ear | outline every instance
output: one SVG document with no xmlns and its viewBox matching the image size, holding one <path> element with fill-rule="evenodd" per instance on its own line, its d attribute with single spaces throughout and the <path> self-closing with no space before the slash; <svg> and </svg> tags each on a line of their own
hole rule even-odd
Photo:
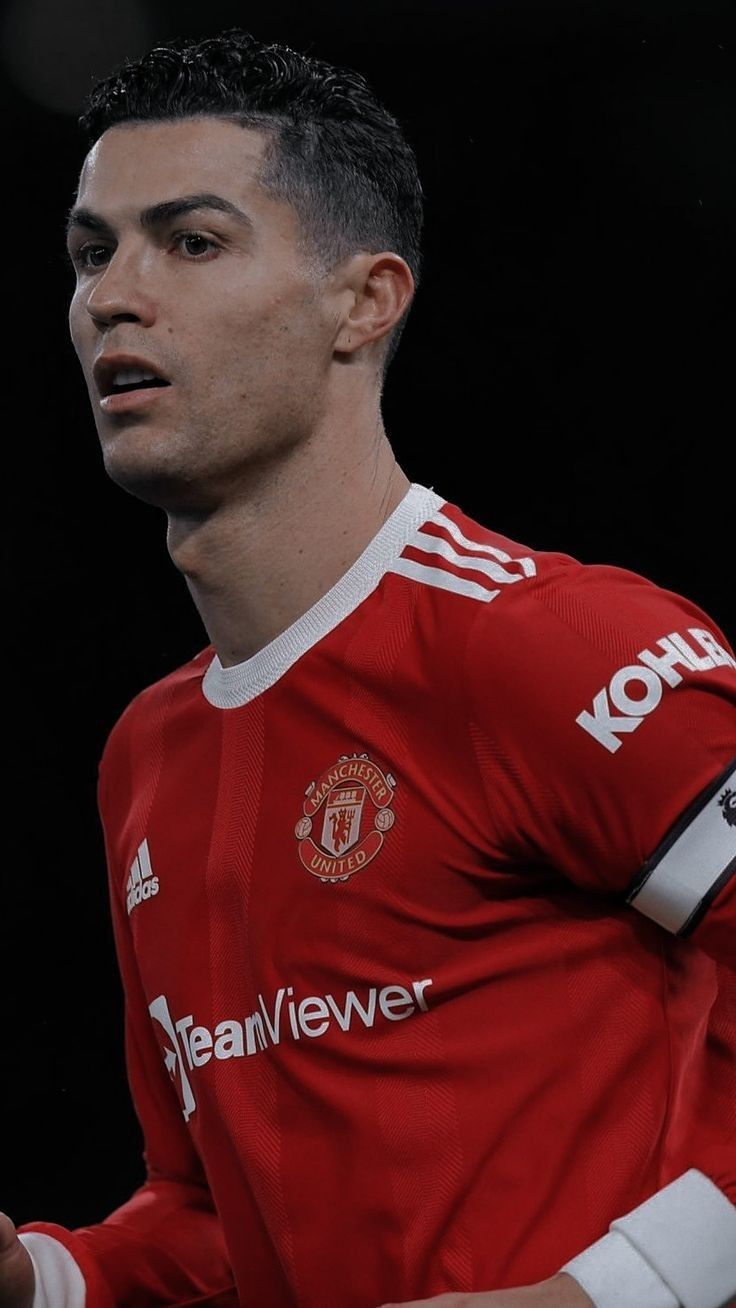
<svg viewBox="0 0 736 1308">
<path fill-rule="evenodd" d="M 376 254 L 362 252 L 353 256 L 344 266 L 342 279 L 345 298 L 345 308 L 333 349 L 338 354 L 351 355 L 362 347 L 387 335 L 405 313 L 414 295 L 414 280 L 407 262 L 394 252 L 383 252 Z"/>
</svg>

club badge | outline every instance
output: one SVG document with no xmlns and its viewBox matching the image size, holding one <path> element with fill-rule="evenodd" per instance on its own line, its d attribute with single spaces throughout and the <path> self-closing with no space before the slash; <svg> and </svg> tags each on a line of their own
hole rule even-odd
<svg viewBox="0 0 736 1308">
<path fill-rule="evenodd" d="M 306 788 L 302 814 L 295 827 L 299 858 L 305 869 L 322 882 L 342 882 L 363 869 L 376 857 L 395 821 L 395 813 L 391 807 L 396 785 L 395 778 L 377 767 L 366 754 L 343 755 Z"/>
</svg>

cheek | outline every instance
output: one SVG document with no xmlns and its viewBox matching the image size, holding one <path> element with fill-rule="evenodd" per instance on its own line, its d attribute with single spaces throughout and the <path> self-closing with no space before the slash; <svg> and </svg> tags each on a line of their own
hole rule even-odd
<svg viewBox="0 0 736 1308">
<path fill-rule="evenodd" d="M 79 294 L 75 293 L 70 302 L 68 317 L 70 334 L 76 353 L 84 364 L 84 338 L 85 312 Z"/>
<path fill-rule="evenodd" d="M 211 325 L 221 341 L 241 347 L 245 361 L 258 360 L 261 365 L 284 367 L 284 355 L 289 354 L 289 366 L 298 366 L 304 357 L 314 358 L 324 346 L 325 332 L 330 330 L 324 319 L 324 309 L 312 287 L 300 282 L 293 282 L 277 288 L 263 280 L 253 285 L 245 296 L 241 287 L 230 296 L 225 292 L 220 299 Z"/>
<path fill-rule="evenodd" d="M 325 349 L 321 346 L 316 316 L 296 312 L 287 306 L 272 304 L 267 311 L 244 310 L 241 304 L 225 307 L 211 323 L 211 331 L 204 332 L 201 325 L 190 333 L 187 351 L 191 348 L 193 358 L 203 350 L 205 339 L 209 366 L 206 370 L 209 378 L 227 391 L 247 389 L 249 393 L 264 392 L 277 386 L 285 392 L 293 391 L 297 385 L 302 386 L 319 372 L 319 361 Z"/>
</svg>

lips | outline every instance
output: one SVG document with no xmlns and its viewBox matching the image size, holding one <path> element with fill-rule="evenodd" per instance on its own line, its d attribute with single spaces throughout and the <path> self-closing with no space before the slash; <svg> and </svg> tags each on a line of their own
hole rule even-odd
<svg viewBox="0 0 736 1308">
<path fill-rule="evenodd" d="M 138 390 L 158 389 L 171 385 L 171 381 L 154 361 L 144 357 L 125 353 L 110 353 L 99 356 L 93 367 L 93 376 L 101 399 L 119 395 L 134 393 Z"/>
</svg>

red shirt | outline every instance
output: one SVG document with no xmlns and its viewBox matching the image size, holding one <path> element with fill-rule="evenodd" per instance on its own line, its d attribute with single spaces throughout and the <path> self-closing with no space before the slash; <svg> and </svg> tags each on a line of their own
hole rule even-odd
<svg viewBox="0 0 736 1308">
<path fill-rule="evenodd" d="M 262 1308 L 376 1308 L 381 1303 L 536 1282 L 604 1234 L 610 1222 L 690 1168 L 699 1167 L 735 1200 L 733 973 L 734 926 L 736 663 L 723 635 L 697 606 L 630 572 L 527 548 L 479 525 L 429 491 L 415 486 L 346 576 L 303 618 L 245 664 L 223 670 L 211 647 L 135 699 L 112 732 L 100 768 L 100 805 L 107 843 L 115 931 L 127 1004 L 127 1049 L 132 1092 L 145 1137 L 148 1182 L 105 1223 L 72 1234 L 34 1223 L 67 1243 L 87 1277 L 88 1305 L 203 1301 Z"/>
</svg>

